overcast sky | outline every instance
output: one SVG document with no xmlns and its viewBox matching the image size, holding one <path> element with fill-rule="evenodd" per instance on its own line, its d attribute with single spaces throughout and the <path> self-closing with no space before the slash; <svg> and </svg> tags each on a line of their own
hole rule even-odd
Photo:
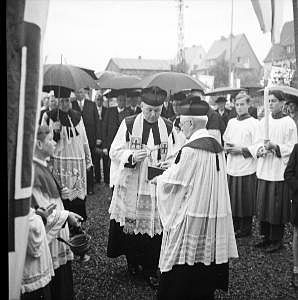
<svg viewBox="0 0 298 300">
<path fill-rule="evenodd" d="M 104 71 L 111 57 L 130 58 L 136 58 L 140 56 L 147 59 L 172 59 L 177 51 L 177 26 L 178 16 L 177 1 L 172 0 L 50 0 L 47 26 L 45 34 L 44 53 L 46 63 L 60 63 L 61 53 L 64 58 L 62 62 L 92 69 L 96 71 Z M 202 45 L 207 53 L 213 41 L 229 34 L 231 25 L 231 6 L 232 0 L 185 0 L 184 21 L 184 46 Z M 250 0 L 234 0 L 233 34 L 245 33 L 261 64 L 271 47 L 270 34 L 263 34 L 261 30 Z M 284 22 L 293 20 L 292 0 L 279 0 L 284 2 Z"/>
</svg>

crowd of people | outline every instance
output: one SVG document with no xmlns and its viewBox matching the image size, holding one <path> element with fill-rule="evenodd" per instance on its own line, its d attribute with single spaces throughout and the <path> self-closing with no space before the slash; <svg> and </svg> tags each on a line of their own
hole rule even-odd
<svg viewBox="0 0 298 300">
<path fill-rule="evenodd" d="M 22 287 L 22 299 L 74 299 L 71 263 L 74 257 L 69 245 L 57 240 L 57 236 L 67 241 L 71 237 L 83 232 L 82 227 L 87 218 L 86 202 L 87 196 L 94 194 L 94 185 L 102 182 L 110 186 L 112 194 L 109 210 L 110 222 L 107 255 L 111 259 L 125 254 L 129 274 L 134 277 L 141 275 L 152 288 L 157 289 L 158 299 L 214 299 L 215 289 L 227 290 L 229 281 L 229 260 L 238 257 L 236 239 L 250 236 L 252 232 L 253 216 L 257 218 L 262 238 L 255 246 L 270 254 L 283 248 L 284 225 L 291 221 L 293 225 L 293 285 L 298 288 L 298 136 L 298 97 L 289 98 L 281 92 L 271 91 L 269 97 L 270 116 L 268 120 L 252 106 L 250 95 L 241 91 L 232 101 L 232 109 L 227 108 L 227 99 L 221 96 L 215 100 L 216 108 L 204 101 L 200 91 L 190 91 L 180 99 L 168 97 L 167 92 L 158 87 L 150 87 L 129 95 L 118 93 L 116 103 L 99 93 L 93 102 L 87 89 L 81 89 L 71 96 L 57 98 L 52 94 L 45 96 L 41 110 L 34 156 L 35 175 L 29 220 L 30 226 Z M 90 255 L 85 254 L 80 257 L 82 264 L 90 259 Z"/>
</svg>

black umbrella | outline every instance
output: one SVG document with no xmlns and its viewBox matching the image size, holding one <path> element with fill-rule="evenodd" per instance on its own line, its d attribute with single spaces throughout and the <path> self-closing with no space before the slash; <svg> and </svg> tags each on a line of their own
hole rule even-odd
<svg viewBox="0 0 298 300">
<path fill-rule="evenodd" d="M 283 93 L 286 99 L 286 101 L 293 101 L 298 103 L 298 89 L 291 87 L 287 86 L 277 85 L 278 86 L 273 86 L 269 87 L 269 92 L 272 91 L 278 91 Z M 258 93 L 264 93 L 264 89 L 260 89 L 259 91 L 258 89 Z"/>
<path fill-rule="evenodd" d="M 208 92 L 205 93 L 206 96 L 214 96 L 225 95 L 229 94 L 233 95 L 237 94 L 241 91 L 247 91 L 247 89 L 245 88 L 239 88 L 223 87 L 219 87 L 221 88 L 217 88 L 212 91 Z"/>
<path fill-rule="evenodd" d="M 142 79 L 142 80 L 135 84 L 134 88 L 142 88 L 140 89 L 156 86 L 166 91 L 167 91 L 168 95 L 172 95 L 186 89 L 191 90 L 191 89 L 195 90 L 204 91 L 206 87 L 206 85 L 200 81 L 194 78 L 189 75 L 184 73 L 172 72 L 160 72 L 146 77 Z"/>
<path fill-rule="evenodd" d="M 87 88 L 85 87 L 94 88 L 99 88 L 96 82 L 87 72 L 83 70 L 79 67 L 71 65 L 59 64 L 48 64 L 44 66 L 43 83 L 43 89 L 44 91 L 53 89 L 57 96 L 61 95 L 62 90 L 65 91 L 69 90 L 75 91 L 81 88 Z"/>
</svg>

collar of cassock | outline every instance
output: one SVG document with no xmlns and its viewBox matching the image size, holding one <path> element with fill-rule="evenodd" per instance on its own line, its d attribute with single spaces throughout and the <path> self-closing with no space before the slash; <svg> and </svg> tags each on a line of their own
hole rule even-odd
<svg viewBox="0 0 298 300">
<path fill-rule="evenodd" d="M 143 127 L 142 140 L 142 144 L 147 144 L 149 136 L 150 130 L 151 128 L 152 130 L 152 132 L 154 141 L 154 145 L 160 145 L 161 143 L 160 135 L 158 125 L 158 121 L 154 123 L 151 123 L 147 122 L 144 118 L 143 123 Z"/>
<path fill-rule="evenodd" d="M 61 125 L 65 127 L 66 127 L 67 131 L 68 138 L 73 137 L 73 134 L 71 128 L 71 122 L 75 129 L 75 133 L 77 137 L 79 134 L 76 128 L 75 128 L 78 124 L 79 123 L 81 118 L 81 114 L 78 112 L 71 109 L 67 112 L 65 112 L 59 109 L 54 109 L 48 113 L 50 119 L 54 122 L 60 121 Z M 60 133 L 54 132 L 54 139 L 57 143 L 60 139 Z"/>
<path fill-rule="evenodd" d="M 237 115 L 237 120 L 241 121 L 247 119 L 251 117 L 252 116 L 248 113 L 238 116 L 240 115 Z"/>
<path fill-rule="evenodd" d="M 286 116 L 281 110 L 280 112 L 273 114 L 272 112 L 272 118 L 274 119 L 278 119 L 282 118 Z"/>
</svg>

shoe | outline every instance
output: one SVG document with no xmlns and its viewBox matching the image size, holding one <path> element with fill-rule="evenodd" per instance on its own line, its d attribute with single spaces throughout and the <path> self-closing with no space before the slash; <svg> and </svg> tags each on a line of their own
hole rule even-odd
<svg viewBox="0 0 298 300">
<path fill-rule="evenodd" d="M 282 242 L 274 242 L 269 246 L 268 247 L 265 251 L 268 253 L 272 253 L 277 251 L 283 247 L 283 246 Z"/>
<path fill-rule="evenodd" d="M 145 279 L 146 281 L 149 285 L 151 287 L 154 289 L 157 289 L 159 285 L 159 280 L 156 276 L 148 275 L 150 276 L 146 276 Z"/>
<path fill-rule="evenodd" d="M 292 276 L 291 284 L 293 285 L 295 289 L 298 289 L 298 273 L 293 273 Z"/>
<path fill-rule="evenodd" d="M 269 240 L 263 239 L 262 241 L 255 244 L 254 246 L 257 248 L 264 248 L 270 245 L 271 243 L 271 241 Z"/>
</svg>

